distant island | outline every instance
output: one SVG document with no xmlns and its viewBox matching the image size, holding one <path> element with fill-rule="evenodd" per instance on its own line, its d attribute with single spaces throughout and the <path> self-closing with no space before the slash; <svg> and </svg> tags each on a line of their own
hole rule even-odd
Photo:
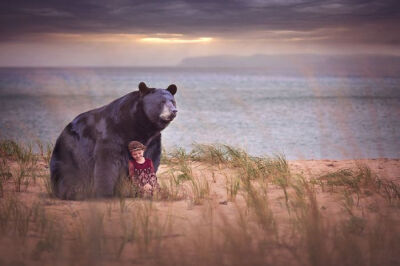
<svg viewBox="0 0 400 266">
<path fill-rule="evenodd" d="M 375 77 L 380 77 L 384 76 L 393 77 L 400 77 L 400 56 L 388 55 L 371 55 L 367 54 L 345 55 L 323 55 L 301 54 L 272 55 L 256 54 L 257 55 L 245 56 L 223 55 L 185 58 L 179 63 L 178 67 L 193 67 L 206 68 L 210 67 L 221 68 L 260 68 L 271 74 L 296 75 L 331 75 L 348 76 L 355 75 Z"/>
</svg>

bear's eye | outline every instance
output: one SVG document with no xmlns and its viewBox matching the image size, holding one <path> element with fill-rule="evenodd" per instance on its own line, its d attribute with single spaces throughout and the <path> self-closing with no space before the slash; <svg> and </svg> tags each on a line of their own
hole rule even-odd
<svg viewBox="0 0 400 266">
<path fill-rule="evenodd" d="M 166 103 L 166 100 L 162 100 L 161 103 L 164 104 Z"/>
</svg>

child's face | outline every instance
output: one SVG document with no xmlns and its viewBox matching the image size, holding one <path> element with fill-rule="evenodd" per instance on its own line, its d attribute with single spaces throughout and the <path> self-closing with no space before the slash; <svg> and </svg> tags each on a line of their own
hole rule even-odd
<svg viewBox="0 0 400 266">
<path fill-rule="evenodd" d="M 143 158 L 144 150 L 133 150 L 132 152 L 131 150 L 131 154 L 134 160 L 138 161 L 139 160 L 142 158 Z"/>
</svg>

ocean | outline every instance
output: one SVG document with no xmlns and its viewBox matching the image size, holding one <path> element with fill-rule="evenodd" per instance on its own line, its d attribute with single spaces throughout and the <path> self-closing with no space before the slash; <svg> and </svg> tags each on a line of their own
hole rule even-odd
<svg viewBox="0 0 400 266">
<path fill-rule="evenodd" d="M 242 148 L 256 156 L 283 154 L 289 159 L 342 159 L 365 158 L 400 158 L 400 78 L 362 77 L 315 76 L 309 73 L 303 76 L 270 75 L 265 69 L 241 69 L 164 67 L 96 68 L 0 68 L 0 138 L 29 142 L 37 140 L 47 143 L 54 143 L 65 126 L 80 113 L 102 106 L 136 89 L 140 81 L 144 81 L 149 87 L 166 88 L 173 83 L 179 88 L 176 97 L 178 112 L 177 117 L 163 133 L 162 142 L 167 151 L 179 146 L 190 151 L 195 143 L 222 143 Z"/>
</svg>

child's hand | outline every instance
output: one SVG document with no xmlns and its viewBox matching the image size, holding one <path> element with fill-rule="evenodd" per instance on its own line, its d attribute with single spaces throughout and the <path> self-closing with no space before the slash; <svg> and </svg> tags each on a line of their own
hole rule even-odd
<svg viewBox="0 0 400 266">
<path fill-rule="evenodd" d="M 146 192 L 151 192 L 152 188 L 153 187 L 149 184 L 145 184 L 147 185 L 143 185 L 145 186 L 143 187 Z"/>
</svg>

